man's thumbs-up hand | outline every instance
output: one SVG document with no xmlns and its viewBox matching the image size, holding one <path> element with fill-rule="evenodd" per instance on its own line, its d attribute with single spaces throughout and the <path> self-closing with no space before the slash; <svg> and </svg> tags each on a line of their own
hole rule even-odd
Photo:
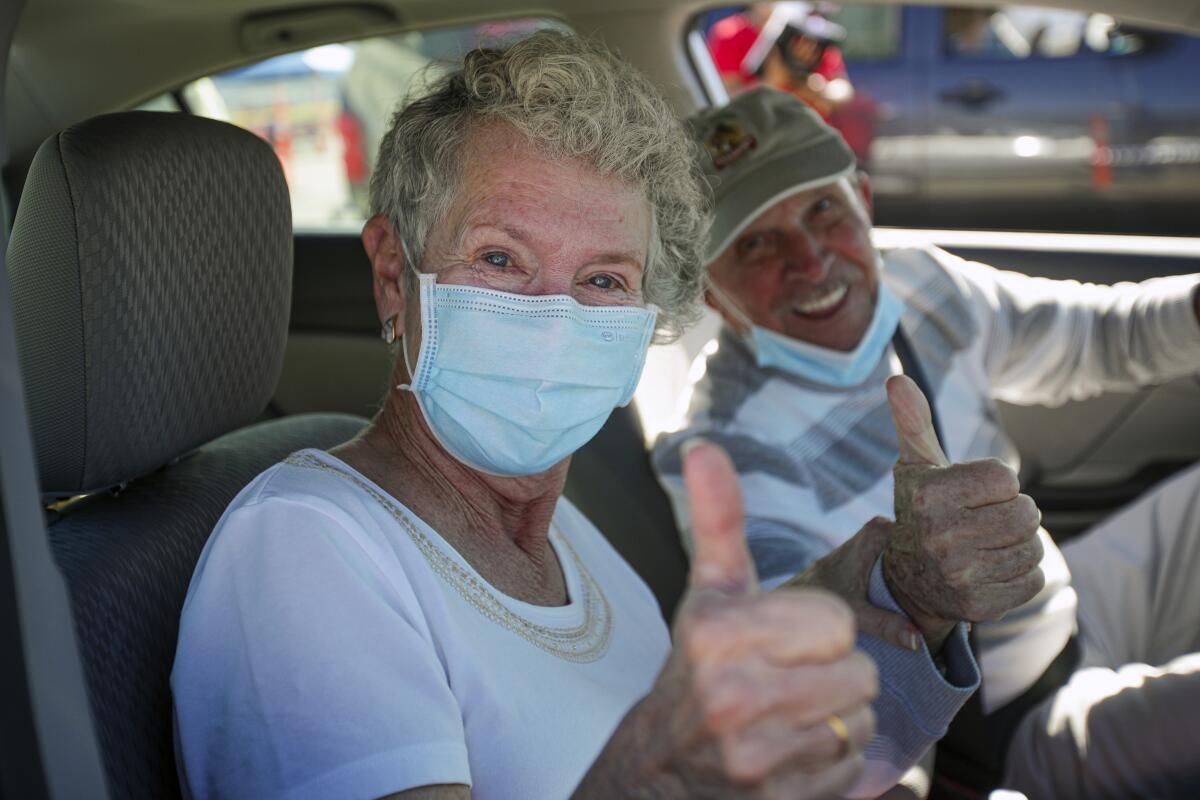
<svg viewBox="0 0 1200 800">
<path fill-rule="evenodd" d="M 685 447 L 684 474 L 690 497 L 694 556 L 689 585 L 673 627 L 674 648 L 652 691 L 626 719 L 617 733 L 630 736 L 645 759 L 630 769 L 641 771 L 640 787 L 661 787 L 668 797 L 834 797 L 852 786 L 862 770 L 862 749 L 874 734 L 874 719 L 869 704 L 879 690 L 874 662 L 856 649 L 852 613 L 840 599 L 822 590 L 799 590 L 761 594 L 745 539 L 741 496 L 733 466 L 725 452 L 711 443 L 695 440 Z"/>
<path fill-rule="evenodd" d="M 886 389 L 895 427 L 899 441 L 899 464 L 944 467 L 950 464 L 938 440 L 928 402 L 914 381 L 906 376 L 900 375 L 887 380 Z"/>
<path fill-rule="evenodd" d="M 912 380 L 900 374 L 887 380 L 887 393 L 899 441 L 899 458 L 894 469 L 896 526 L 884 555 L 884 572 L 890 590 L 936 651 L 956 621 L 979 622 L 998 618 L 1034 597 L 1045 584 L 1039 565 L 1044 551 L 1038 533 L 1041 515 L 1031 498 L 1021 493 L 1016 473 L 999 459 L 984 459 L 951 465 L 937 440 L 926 398 Z"/>
</svg>

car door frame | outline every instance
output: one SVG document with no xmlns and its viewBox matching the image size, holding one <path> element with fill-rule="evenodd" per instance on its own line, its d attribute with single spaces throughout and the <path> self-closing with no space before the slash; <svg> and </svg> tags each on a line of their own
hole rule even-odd
<svg viewBox="0 0 1200 800">
<path fill-rule="evenodd" d="M 10 221 L 6 202 L 3 228 L 0 232 L 0 443 L 0 555 L 0 708 L 6 709 L 0 731 L 0 796 L 11 798 L 109 797 L 83 674 L 66 586 L 52 558 L 42 516 L 31 435 L 19 364 L 6 255 Z M 10 0 L 0 6 L 0 119 L 0 165 L 8 162 L 5 94 L 8 55 L 25 0 Z"/>
</svg>

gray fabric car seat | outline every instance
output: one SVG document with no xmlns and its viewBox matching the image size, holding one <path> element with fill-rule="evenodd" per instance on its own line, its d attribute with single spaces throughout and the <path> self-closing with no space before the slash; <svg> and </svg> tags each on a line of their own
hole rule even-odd
<svg viewBox="0 0 1200 800">
<path fill-rule="evenodd" d="M 278 161 L 267 144 L 235 126 L 182 114 L 135 112 L 103 116 L 71 127 L 44 143 L 32 164 L 10 238 L 8 257 L 17 335 L 43 493 L 47 499 L 88 494 L 47 515 L 50 543 L 70 593 L 97 734 L 113 798 L 170 798 L 180 796 L 174 760 L 170 679 L 181 607 L 197 557 L 216 521 L 237 492 L 263 469 L 302 447 L 329 447 L 354 435 L 366 420 L 342 415 L 306 415 L 250 425 L 270 400 L 281 367 L 288 326 L 292 261 L 292 235 L 288 193 Z"/>
<path fill-rule="evenodd" d="M 635 408 L 632 404 L 615 411 L 598 434 L 574 456 L 569 470 L 564 493 L 604 535 L 652 589 L 667 621 L 671 622 L 686 583 L 688 565 L 669 500 L 653 473 L 642 430 Z"/>
</svg>

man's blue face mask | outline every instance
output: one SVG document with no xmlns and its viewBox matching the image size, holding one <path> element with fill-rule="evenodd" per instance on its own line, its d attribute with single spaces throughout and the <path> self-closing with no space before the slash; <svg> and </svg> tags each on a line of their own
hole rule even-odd
<svg viewBox="0 0 1200 800">
<path fill-rule="evenodd" d="M 878 285 L 873 316 L 859 344 L 851 351 L 840 351 L 813 345 L 755 325 L 741 309 L 721 290 L 710 281 L 709 288 L 720 303 L 750 330 L 749 342 L 759 367 L 775 368 L 826 386 L 845 388 L 859 385 L 870 375 L 896 331 L 903 309 L 902 305 L 881 279 Z"/>
<path fill-rule="evenodd" d="M 658 313 L 656 307 L 584 306 L 566 295 L 529 296 L 459 285 L 438 285 L 433 274 L 420 274 L 421 345 L 415 368 L 408 368 L 412 383 L 396 387 L 414 392 L 424 418 L 442 446 L 457 459 L 478 470 L 507 477 L 540 473 L 572 454 L 597 433 L 615 407 L 628 404 L 639 380 Z"/>
</svg>

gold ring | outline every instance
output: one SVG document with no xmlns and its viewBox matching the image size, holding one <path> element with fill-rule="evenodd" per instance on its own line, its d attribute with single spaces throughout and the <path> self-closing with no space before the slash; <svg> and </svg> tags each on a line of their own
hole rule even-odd
<svg viewBox="0 0 1200 800">
<path fill-rule="evenodd" d="M 848 728 L 842 718 L 838 714 L 833 714 L 825 721 L 839 741 L 839 750 L 837 756 L 839 759 L 843 757 L 848 753 L 850 746 L 850 734 Z"/>
</svg>

